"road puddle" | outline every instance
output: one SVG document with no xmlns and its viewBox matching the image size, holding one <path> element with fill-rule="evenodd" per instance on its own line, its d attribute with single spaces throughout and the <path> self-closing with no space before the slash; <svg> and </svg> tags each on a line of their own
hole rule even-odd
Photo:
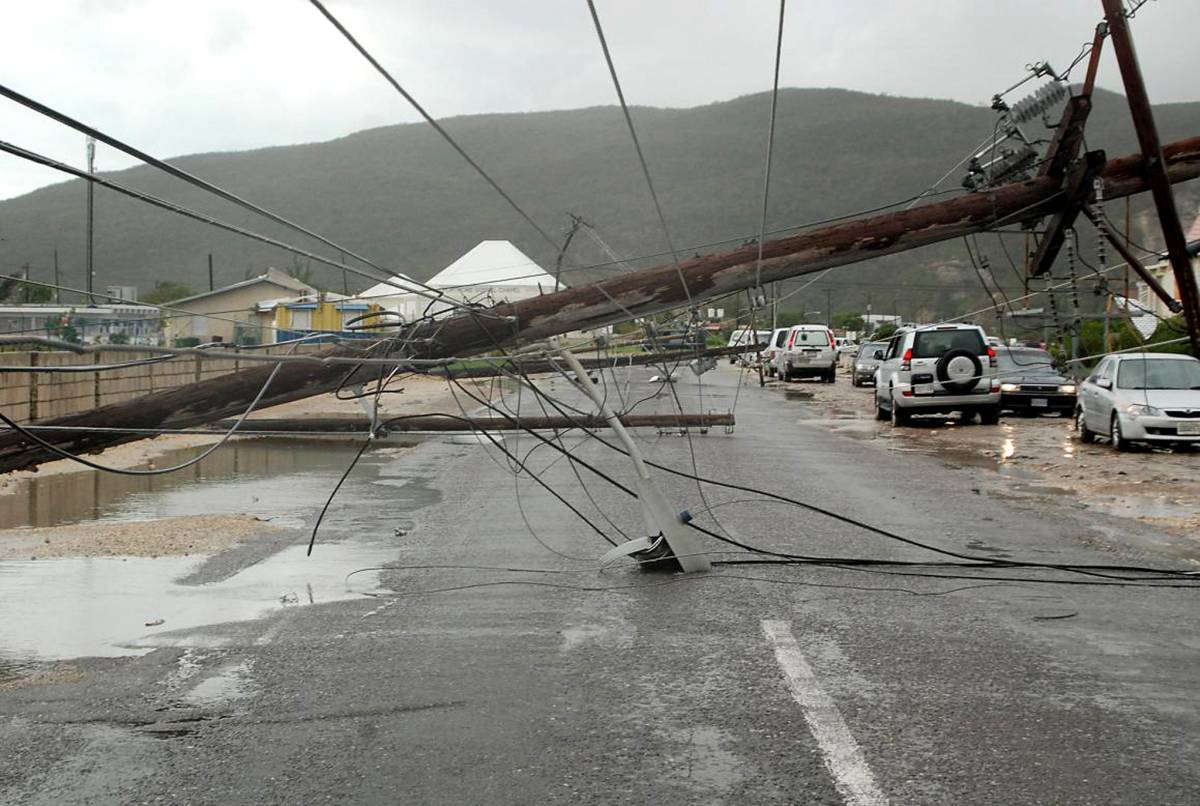
<svg viewBox="0 0 1200 806">
<path fill-rule="evenodd" d="M 143 654 L 158 646 L 188 646 L 187 631 L 201 626 L 255 619 L 280 609 L 356 598 L 375 589 L 378 575 L 357 574 L 351 591 L 344 578 L 352 571 L 377 565 L 395 556 L 395 545 L 343 543 L 320 546 L 310 558 L 304 545 L 293 545 L 218 582 L 194 586 L 177 582 L 197 569 L 205 557 L 122 558 L 118 557 L 81 557 L 0 563 L 0 650 L 0 666 L 32 660 L 60 660 L 81 657 L 111 657 Z"/>
<path fill-rule="evenodd" d="M 350 443 L 255 442 L 229 446 L 178 477 L 138 478 L 110 487 L 111 476 L 88 473 L 36 479 L 31 484 L 44 495 L 65 490 L 64 513 L 46 504 L 17 511 L 26 518 L 45 512 L 39 523 L 66 523 L 229 513 L 258 513 L 299 530 L 280 539 L 254 537 L 222 554 L 160 557 L 81 556 L 0 562 L 0 681 L 26 675 L 29 663 L 73 658 L 139 655 L 161 646 L 191 646 L 196 627 L 251 620 L 284 609 L 356 598 L 377 588 L 378 573 L 356 574 L 351 590 L 345 579 L 350 572 L 380 566 L 396 557 L 412 512 L 438 500 L 440 493 L 428 486 L 428 473 L 404 449 L 382 448 L 366 453 L 331 507 L 312 556 L 306 556 L 307 530 L 358 446 Z M 159 458 L 160 465 L 181 457 Z"/>
<path fill-rule="evenodd" d="M 95 520 L 141 520 L 191 514 L 247 514 L 282 517 L 306 500 L 305 487 L 296 477 L 322 477 L 345 468 L 356 447 L 347 443 L 254 439 L 233 441 L 190 468 L 158 476 L 129 476 L 91 470 L 23 479 L 16 491 L 0 496 L 0 529 L 55 526 Z M 186 461 L 206 449 L 207 445 L 167 452 L 154 459 L 157 466 L 166 467 Z"/>
</svg>

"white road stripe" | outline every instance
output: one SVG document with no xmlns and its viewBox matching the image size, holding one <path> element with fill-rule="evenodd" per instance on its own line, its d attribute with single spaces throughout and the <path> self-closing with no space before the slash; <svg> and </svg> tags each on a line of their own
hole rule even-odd
<svg viewBox="0 0 1200 806">
<path fill-rule="evenodd" d="M 833 778 L 835 787 L 849 806 L 883 806 L 889 802 L 877 785 L 874 777 L 859 747 L 831 697 L 823 690 L 802 652 L 786 621 L 762 620 L 761 625 L 764 634 L 774 650 L 777 661 L 785 676 L 794 699 L 801 706 L 804 717 L 824 757 L 824 761 Z"/>
</svg>

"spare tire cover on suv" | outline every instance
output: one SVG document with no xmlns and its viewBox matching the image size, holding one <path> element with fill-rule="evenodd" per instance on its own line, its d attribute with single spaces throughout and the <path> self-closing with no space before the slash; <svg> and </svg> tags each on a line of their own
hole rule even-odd
<svg viewBox="0 0 1200 806">
<path fill-rule="evenodd" d="M 952 393 L 965 393 L 974 388 L 982 376 L 982 365 L 978 357 L 971 351 L 964 349 L 953 349 L 946 352 L 938 361 L 935 368 L 936 376 L 946 390 Z"/>
</svg>

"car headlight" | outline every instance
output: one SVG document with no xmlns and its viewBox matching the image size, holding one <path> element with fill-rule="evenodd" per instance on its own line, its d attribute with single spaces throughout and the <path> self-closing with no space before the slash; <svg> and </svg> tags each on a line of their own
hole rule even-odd
<svg viewBox="0 0 1200 806">
<path fill-rule="evenodd" d="M 1059 392 L 1065 394 L 1076 394 L 1077 389 L 1075 384 L 1064 384 L 1059 387 Z"/>
<path fill-rule="evenodd" d="M 1000 390 L 1003 392 L 1015 392 L 1020 390 L 1020 385 L 1013 383 L 1002 383 L 1000 386 Z"/>
<path fill-rule="evenodd" d="M 1162 416 L 1161 410 L 1148 404 L 1140 403 L 1132 403 L 1125 407 L 1125 412 L 1134 417 L 1141 416 Z"/>
<path fill-rule="evenodd" d="M 856 368 L 860 370 L 864 370 L 868 368 L 866 365 L 862 363 L 857 363 Z"/>
</svg>

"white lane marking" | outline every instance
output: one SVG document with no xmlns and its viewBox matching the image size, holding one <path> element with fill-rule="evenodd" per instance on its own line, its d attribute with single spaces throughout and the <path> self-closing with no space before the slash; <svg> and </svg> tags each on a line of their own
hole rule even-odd
<svg viewBox="0 0 1200 806">
<path fill-rule="evenodd" d="M 878 785 L 859 747 L 831 697 L 823 690 L 801 650 L 786 621 L 762 620 L 761 625 L 764 635 L 771 645 L 794 698 L 801 707 L 805 719 L 823 755 L 825 763 L 833 778 L 835 787 L 849 806 L 885 806 L 888 802 Z"/>
</svg>

